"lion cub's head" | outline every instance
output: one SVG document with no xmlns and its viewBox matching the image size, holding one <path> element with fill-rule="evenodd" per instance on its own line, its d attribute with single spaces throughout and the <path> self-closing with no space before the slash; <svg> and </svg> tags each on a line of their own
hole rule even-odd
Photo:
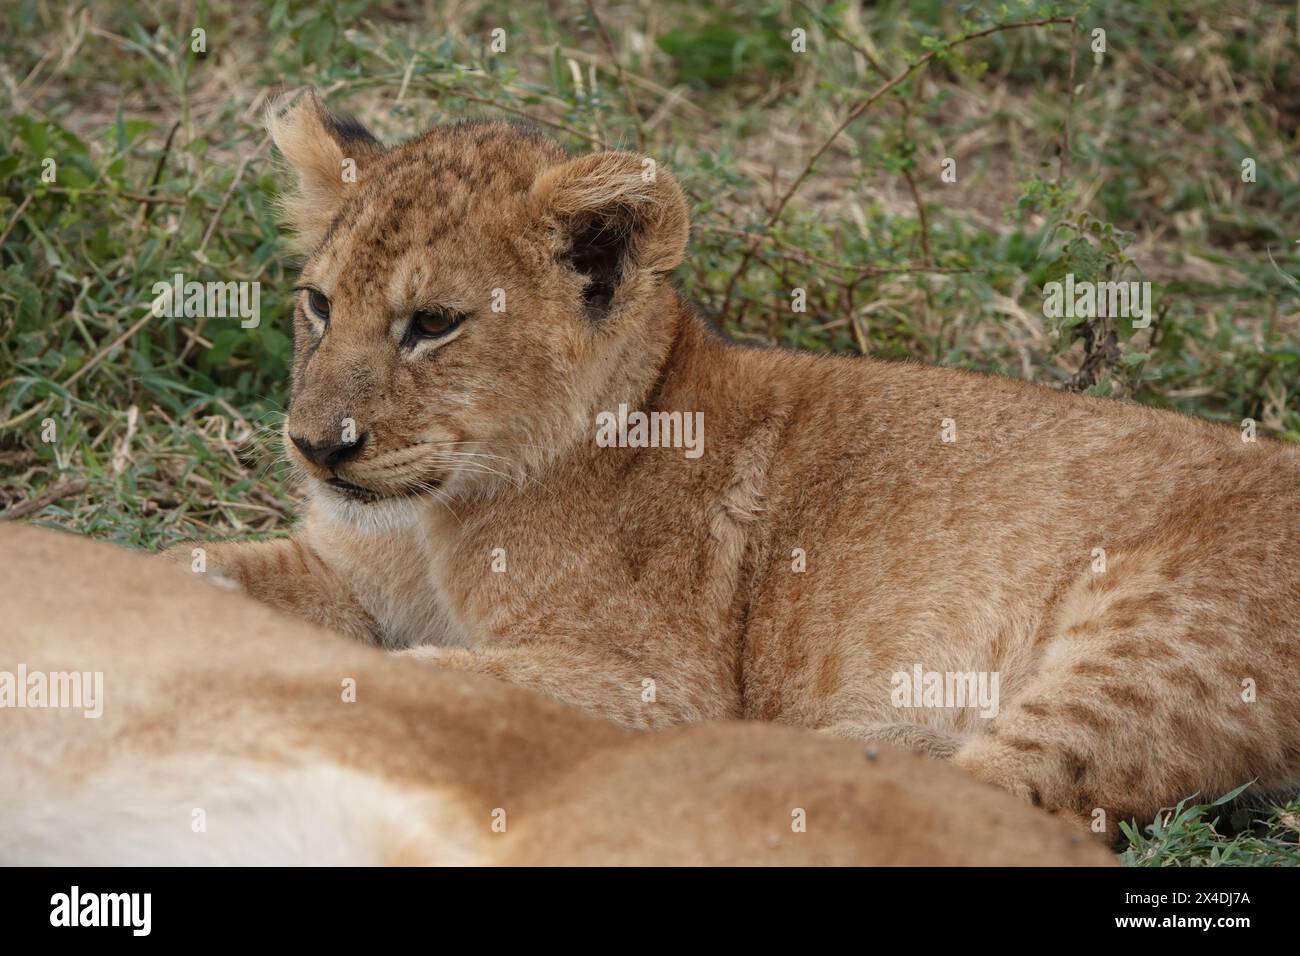
<svg viewBox="0 0 1300 956">
<path fill-rule="evenodd" d="M 270 111 L 269 128 L 294 181 L 282 205 L 305 261 L 294 308 L 295 352 L 291 403 L 285 430 L 290 453 L 318 493 L 364 503 L 434 489 L 450 494 L 479 486 L 496 474 L 516 475 L 592 435 L 592 412 L 642 392 L 668 344 L 674 301 L 668 275 L 683 259 L 689 226 L 681 191 L 670 175 L 639 156 L 611 151 L 574 158 L 537 133 L 505 123 L 465 123 L 441 127 L 397 146 L 385 147 L 358 124 L 329 114 L 312 91 Z"/>
</svg>

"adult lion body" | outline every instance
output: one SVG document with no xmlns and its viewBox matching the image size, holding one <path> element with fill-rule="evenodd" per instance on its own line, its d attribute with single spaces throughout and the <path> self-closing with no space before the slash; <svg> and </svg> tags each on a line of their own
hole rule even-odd
<svg viewBox="0 0 1300 956">
<path fill-rule="evenodd" d="M 239 594 L 220 592 L 154 560 L 69 535 L 0 522 L 0 675 L 102 674 L 98 699 L 75 701 L 24 696 L 22 708 L 0 697 L 0 865 L 275 864 L 740 864 L 1083 865 L 1113 862 L 1105 851 L 1052 820 L 946 766 L 884 746 L 870 758 L 861 747 L 785 728 L 739 723 L 698 725 L 652 735 L 631 734 L 527 691 L 474 675 L 439 673 L 279 615 Z"/>
</svg>

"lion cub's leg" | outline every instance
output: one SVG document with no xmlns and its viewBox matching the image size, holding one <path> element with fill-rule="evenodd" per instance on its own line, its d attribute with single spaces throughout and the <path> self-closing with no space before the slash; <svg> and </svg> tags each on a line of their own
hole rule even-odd
<svg viewBox="0 0 1300 956">
<path fill-rule="evenodd" d="M 935 758 L 944 759 L 952 757 L 962 745 L 964 737 L 959 734 L 923 725 L 907 723 L 882 723 L 868 724 L 843 721 L 818 729 L 818 733 L 870 743 L 879 742 L 904 747 Z"/>
<path fill-rule="evenodd" d="M 1148 550 L 1113 559 L 1109 571 L 1075 580 L 1055 606 L 1053 621 L 1042 631 L 1039 669 L 978 736 L 973 737 L 955 755 L 954 762 L 978 777 L 1113 838 L 1119 822 L 1132 817 L 1145 824 L 1161 809 L 1196 794 L 1207 801 L 1255 778 L 1266 789 L 1300 779 L 1300 707 L 1295 689 L 1300 682 L 1294 651 L 1286 652 L 1287 596 L 1282 588 L 1251 590 L 1223 579 L 1220 553 L 1205 548 L 1200 565 L 1191 553 Z"/>
<path fill-rule="evenodd" d="M 258 542 L 186 542 L 167 549 L 162 556 L 183 564 L 220 585 L 233 584 L 258 601 L 290 614 L 367 642 L 378 641 L 378 626 L 356 599 L 347 585 L 310 549 L 294 538 Z"/>
</svg>

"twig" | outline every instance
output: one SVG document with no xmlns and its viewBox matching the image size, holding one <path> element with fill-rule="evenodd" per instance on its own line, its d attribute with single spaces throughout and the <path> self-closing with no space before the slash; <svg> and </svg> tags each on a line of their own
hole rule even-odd
<svg viewBox="0 0 1300 956">
<path fill-rule="evenodd" d="M 176 133 L 181 125 L 179 121 L 174 123 L 169 132 L 155 168 L 154 173 L 149 185 L 145 191 L 145 196 L 151 196 L 159 183 Z M 140 208 L 137 213 L 136 220 L 136 226 L 142 225 L 147 220 L 152 203 L 142 199 Z"/>
<path fill-rule="evenodd" d="M 49 490 L 35 497 L 19 503 L 5 510 L 0 512 L 0 520 L 14 520 L 39 511 L 45 507 L 63 498 L 79 494 L 85 490 L 88 485 L 88 481 L 80 480 L 62 481 Z"/>
<path fill-rule="evenodd" d="M 3 422 L 0 422 L 0 433 L 15 427 L 34 415 L 40 413 L 46 409 L 53 399 L 46 397 L 25 411 L 18 414 Z"/>
<path fill-rule="evenodd" d="M 394 108 L 401 105 L 405 96 L 413 73 L 416 57 L 412 56 L 408 62 L 403 74 L 397 97 L 394 103 Z"/>
<path fill-rule="evenodd" d="M 1074 18 L 1051 17 L 1044 20 L 1031 20 L 1007 23 L 963 36 L 938 49 L 934 49 L 903 70 L 855 107 L 812 156 L 777 204 L 775 210 L 766 222 L 768 226 L 775 225 L 790 199 L 813 170 L 816 163 L 850 124 L 869 109 L 878 100 L 937 56 L 977 39 L 1007 30 L 1015 30 L 1033 26 L 1046 26 L 1050 23 L 1070 23 Z"/>
<path fill-rule="evenodd" d="M 637 135 L 638 151 L 644 153 L 646 148 L 646 144 L 641 114 L 638 108 L 612 40 L 596 11 L 593 0 L 587 0 L 586 4 L 592 19 L 613 62 L 629 110 L 634 120 Z"/>
<path fill-rule="evenodd" d="M 816 10 L 809 4 L 800 0 L 796 0 L 798 6 L 802 7 L 809 12 L 818 23 L 830 32 L 836 38 L 864 57 L 870 66 L 884 79 L 889 79 L 889 74 L 872 53 L 860 44 L 850 39 L 840 31 L 827 20 L 823 19 L 824 14 Z"/>
<path fill-rule="evenodd" d="M 1077 51 L 1078 43 L 1076 17 L 1071 17 L 1069 22 L 1071 26 L 1071 50 L 1069 72 L 1069 82 L 1066 116 L 1062 127 L 1061 142 L 1059 148 L 1060 153 L 1057 180 L 1059 186 L 1063 180 L 1067 166 L 1070 146 L 1070 127 L 1075 97 Z"/>
<path fill-rule="evenodd" d="M 850 263 L 838 262 L 808 253 L 774 236 L 763 234 L 757 234 L 725 226 L 705 225 L 696 228 L 744 239 L 772 243 L 785 250 L 790 255 L 801 261 L 839 270 L 848 270 L 854 268 Z M 896 266 L 866 267 L 856 270 L 852 279 L 835 282 L 846 288 L 860 283 L 863 279 L 878 275 L 904 273 L 960 274 L 972 272 L 968 267 L 939 267 L 926 264 L 916 265 L 904 263 Z"/>
<path fill-rule="evenodd" d="M 1004 24 L 966 35 L 924 55 L 883 85 L 851 111 L 835 130 L 814 153 L 798 176 L 779 201 L 768 221 L 767 226 L 774 225 L 790 199 L 810 173 L 820 158 L 847 127 L 862 115 L 878 100 L 903 82 L 919 69 L 929 63 L 941 52 L 947 52 L 972 40 L 1008 30 L 1071 22 L 1071 18 L 1046 18 L 1033 21 L 1026 21 Z"/>
<path fill-rule="evenodd" d="M 685 88 L 679 84 L 671 88 L 663 86 L 644 76 L 627 71 L 626 75 L 631 85 L 661 99 L 675 99 L 684 111 L 692 116 L 703 117 L 708 115 L 706 110 L 682 98 L 682 94 Z M 606 66 L 604 57 L 586 50 L 573 47 L 560 46 L 558 51 L 561 56 L 567 59 L 573 59 L 587 65 L 594 65 L 603 70 Z"/>
<path fill-rule="evenodd" d="M 928 230 L 928 221 L 921 196 L 914 177 L 910 168 L 904 166 L 902 170 L 903 175 L 908 185 L 918 216 L 922 248 L 926 262 L 932 264 L 934 260 L 930 248 Z M 903 107 L 902 134 L 905 140 L 910 138 L 910 122 L 912 114 L 911 104 L 905 102 Z M 922 84 L 918 83 L 917 88 L 919 94 Z"/>
<path fill-rule="evenodd" d="M 843 284 L 848 288 L 856 285 L 865 279 L 882 275 L 912 273 L 941 274 L 967 274 L 974 271 L 968 268 L 960 267 L 939 267 L 919 265 L 905 265 L 896 267 L 867 267 L 858 271 L 853 279 Z"/>
<path fill-rule="evenodd" d="M 472 95 L 432 80 L 427 80 L 426 83 L 433 88 L 447 94 L 467 101 L 489 106 L 520 116 L 532 122 L 559 130 L 597 146 L 602 146 L 599 138 L 582 132 L 565 124 L 535 116 L 522 109 L 502 104 L 489 98 Z"/>
<path fill-rule="evenodd" d="M 4 244 L 17 222 L 21 217 L 33 198 L 33 194 L 28 194 L 23 200 L 2 233 L 0 233 L 0 247 Z"/>
<path fill-rule="evenodd" d="M 250 155 L 246 155 L 242 158 L 232 182 L 226 191 L 204 234 L 195 256 L 197 259 L 201 257 L 220 219 L 243 175 L 250 161 L 260 156 L 266 148 L 271 138 L 266 135 L 255 151 Z"/>
<path fill-rule="evenodd" d="M 101 350 L 62 384 L 64 389 L 70 388 L 76 381 L 97 364 L 110 352 L 131 337 L 145 325 L 153 316 L 152 308 L 139 320 L 107 346 Z"/>
<path fill-rule="evenodd" d="M 111 470 L 114 477 L 120 476 L 131 459 L 131 445 L 136 433 L 139 417 L 139 408 L 133 404 L 127 410 L 127 427 L 125 435 L 113 453 Z"/>
<path fill-rule="evenodd" d="M 766 222 L 767 227 L 774 225 L 795 193 L 811 173 L 818 161 L 845 129 L 860 117 L 876 102 L 901 84 L 918 70 L 927 65 L 940 54 L 977 39 L 1008 30 L 1059 24 L 1072 22 L 1072 18 L 1055 17 L 1029 21 L 1020 21 L 999 25 L 965 35 L 927 53 L 899 72 L 851 110 L 831 134 L 814 152 L 804 167 L 779 200 Z M 729 280 L 722 306 L 724 314 L 729 306 L 735 286 L 752 258 L 753 250 L 752 245 L 742 257 L 741 262 Z"/>
<path fill-rule="evenodd" d="M 0 464 L 9 467 L 16 467 L 20 464 L 37 459 L 36 455 L 32 452 L 25 449 L 16 449 L 12 450 L 0 450 Z"/>
<path fill-rule="evenodd" d="M 73 193 L 104 196 L 112 198 L 120 198 L 142 203 L 153 203 L 183 206 L 187 205 L 188 199 L 165 196 L 154 196 L 122 191 L 114 191 L 89 188 L 75 189 L 53 186 L 44 186 L 44 190 L 48 192 L 63 194 Z"/>
</svg>

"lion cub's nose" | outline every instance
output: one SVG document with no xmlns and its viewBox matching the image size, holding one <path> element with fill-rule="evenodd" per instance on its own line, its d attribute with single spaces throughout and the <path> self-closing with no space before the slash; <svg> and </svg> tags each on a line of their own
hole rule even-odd
<svg viewBox="0 0 1300 956">
<path fill-rule="evenodd" d="M 333 470 L 342 464 L 357 457 L 361 452 L 368 438 L 368 432 L 364 432 L 351 442 L 325 443 L 315 444 L 296 435 L 290 435 L 293 442 L 306 458 L 321 467 Z"/>
</svg>

